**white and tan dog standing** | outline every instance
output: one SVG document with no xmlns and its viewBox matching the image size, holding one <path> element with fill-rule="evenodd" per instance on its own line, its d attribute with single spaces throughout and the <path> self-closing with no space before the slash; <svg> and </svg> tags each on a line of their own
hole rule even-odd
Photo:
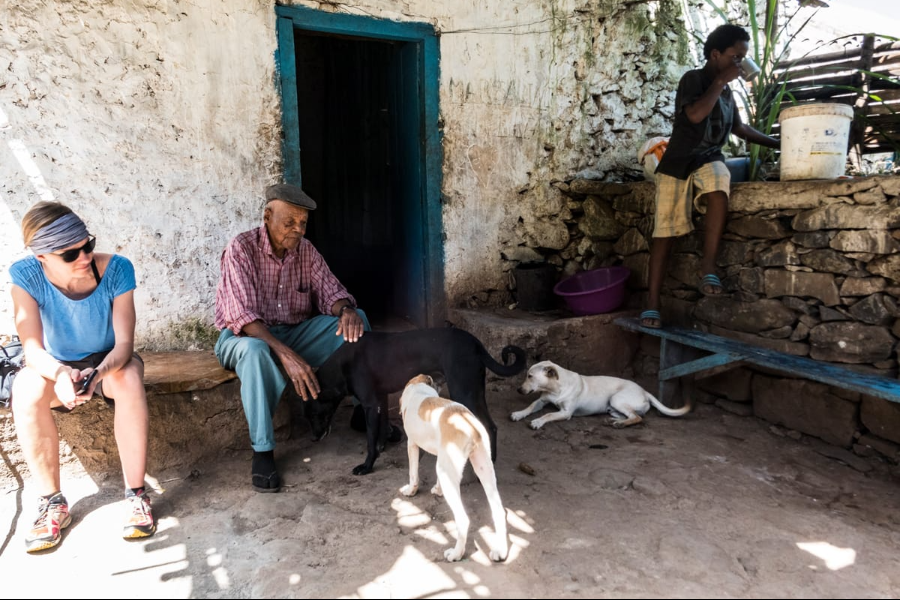
<svg viewBox="0 0 900 600">
<path fill-rule="evenodd" d="M 400 400 L 400 408 L 404 427 L 408 440 L 409 470 L 409 484 L 399 490 L 404 496 L 412 496 L 417 493 L 419 483 L 418 466 L 420 449 L 436 456 L 437 483 L 431 490 L 433 494 L 444 496 L 452 511 L 457 529 L 457 542 L 454 548 L 448 549 L 443 553 L 449 562 L 460 560 L 464 554 L 470 521 L 462 503 L 460 485 L 466 462 L 470 461 L 483 487 L 490 506 L 497 538 L 489 554 L 492 561 L 505 561 L 508 551 L 506 516 L 499 494 L 490 449 L 490 439 L 486 429 L 468 408 L 451 400 L 440 398 L 431 376 L 420 375 L 408 381 Z"/>
<path fill-rule="evenodd" d="M 636 383 L 620 378 L 604 376 L 584 376 L 565 369 L 549 361 L 543 361 L 532 366 L 529 370 L 525 381 L 518 389 L 519 393 L 524 394 L 538 391 L 542 392 L 541 396 L 524 410 L 511 413 L 510 418 L 514 421 L 518 421 L 540 410 L 549 402 L 555 405 L 560 409 L 530 422 L 532 429 L 538 429 L 549 422 L 569 419 L 573 416 L 582 416 L 606 413 L 612 414 L 611 424 L 618 428 L 639 424 L 651 405 L 664 415 L 672 417 L 684 416 L 692 409 L 690 403 L 679 409 L 669 409 Z"/>
</svg>

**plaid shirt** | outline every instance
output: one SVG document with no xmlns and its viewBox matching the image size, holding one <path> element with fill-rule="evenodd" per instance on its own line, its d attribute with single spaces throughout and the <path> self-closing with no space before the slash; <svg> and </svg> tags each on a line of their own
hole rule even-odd
<svg viewBox="0 0 900 600">
<path fill-rule="evenodd" d="M 273 252 L 266 228 L 263 226 L 237 235 L 224 250 L 221 259 L 221 272 L 216 295 L 215 326 L 220 329 L 229 328 L 239 336 L 244 326 L 258 319 L 268 327 L 283 324 L 297 324 L 311 318 L 314 307 L 320 314 L 331 315 L 331 308 L 337 300 L 346 299 L 355 307 L 355 300 L 331 272 L 321 255 L 307 239 L 303 238 L 297 250 L 287 251 L 281 260 Z"/>
</svg>

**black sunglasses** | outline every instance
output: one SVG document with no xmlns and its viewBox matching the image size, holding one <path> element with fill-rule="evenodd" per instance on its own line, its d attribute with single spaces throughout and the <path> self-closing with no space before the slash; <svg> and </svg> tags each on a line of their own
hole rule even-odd
<svg viewBox="0 0 900 600">
<path fill-rule="evenodd" d="M 82 247 L 70 249 L 60 253 L 53 253 L 67 263 L 71 263 L 78 259 L 82 251 L 86 254 L 92 253 L 95 247 L 96 239 L 94 236 L 90 236 L 87 242 Z"/>
</svg>

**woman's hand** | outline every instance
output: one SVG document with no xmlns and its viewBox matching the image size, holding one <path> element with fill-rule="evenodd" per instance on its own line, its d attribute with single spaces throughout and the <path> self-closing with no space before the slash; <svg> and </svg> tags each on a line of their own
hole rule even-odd
<svg viewBox="0 0 900 600">
<path fill-rule="evenodd" d="M 71 409 L 84 402 L 77 402 L 75 383 L 76 377 L 80 378 L 80 370 L 62 366 L 57 373 L 54 385 L 54 390 L 58 399 L 66 408 Z"/>
<path fill-rule="evenodd" d="M 99 371 L 90 382 L 87 389 L 83 392 L 80 391 L 84 383 L 96 369 L 88 368 L 83 370 L 71 369 L 65 367 L 60 370 L 55 383 L 54 389 L 57 396 L 60 401 L 66 408 L 71 409 L 87 402 L 93 396 L 93 392 L 99 382 Z"/>
<path fill-rule="evenodd" d="M 93 396 L 94 391 L 100 380 L 100 369 L 88 368 L 80 371 L 80 377 L 75 383 L 75 387 L 76 399 L 86 402 Z M 86 383 L 88 387 L 84 387 Z"/>
</svg>

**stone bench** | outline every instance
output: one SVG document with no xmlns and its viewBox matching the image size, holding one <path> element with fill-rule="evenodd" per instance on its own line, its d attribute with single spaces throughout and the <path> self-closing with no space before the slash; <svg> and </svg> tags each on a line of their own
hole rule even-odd
<svg viewBox="0 0 900 600">
<path fill-rule="evenodd" d="M 251 452 L 247 426 L 240 398 L 240 383 L 235 373 L 222 368 L 211 351 L 182 351 L 178 352 L 141 352 L 145 365 L 145 377 L 149 414 L 149 440 L 148 473 L 155 475 L 168 469 L 187 469 L 228 451 L 246 451 L 248 458 Z M 101 479 L 111 476 L 120 477 L 121 468 L 113 430 L 113 410 L 96 398 L 69 414 L 55 414 L 61 439 L 68 447 L 63 454 L 78 460 L 88 473 Z M 283 440 L 290 436 L 291 411 L 289 402 L 281 402 L 275 418 L 276 438 Z M 3 438 L 15 437 L 8 417 Z"/>
</svg>

